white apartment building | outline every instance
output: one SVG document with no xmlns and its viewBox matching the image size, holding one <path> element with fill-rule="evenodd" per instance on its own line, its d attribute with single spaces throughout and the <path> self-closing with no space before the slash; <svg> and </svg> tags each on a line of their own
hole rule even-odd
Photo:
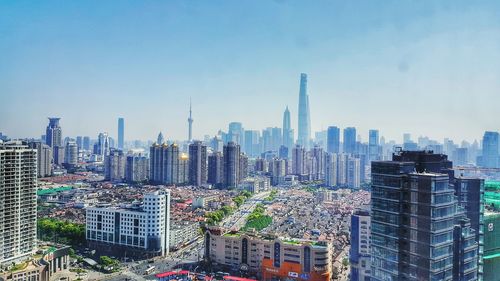
<svg viewBox="0 0 500 281">
<path fill-rule="evenodd" d="M 5 143 L 0 143 L 0 264 L 10 263 L 17 260 L 31 255 L 36 249 L 36 227 L 37 219 L 36 215 L 37 201 L 37 150 L 31 149 L 20 141 L 12 141 Z"/>
</svg>

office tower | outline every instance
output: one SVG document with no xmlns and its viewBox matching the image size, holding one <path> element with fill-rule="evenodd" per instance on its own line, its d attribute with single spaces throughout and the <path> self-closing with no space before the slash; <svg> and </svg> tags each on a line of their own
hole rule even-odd
<svg viewBox="0 0 500 281">
<path fill-rule="evenodd" d="M 279 148 L 278 157 L 282 159 L 288 159 L 289 153 L 290 150 L 291 152 L 291 148 L 294 148 L 292 147 L 289 149 L 289 148 L 283 145 L 282 144 Z"/>
<path fill-rule="evenodd" d="M 52 148 L 53 162 L 54 164 L 59 166 L 63 164 L 64 163 L 65 151 L 65 147 L 63 146 L 55 146 Z"/>
<path fill-rule="evenodd" d="M 263 152 L 270 151 L 274 150 L 273 149 L 273 142 L 272 133 L 272 129 L 270 126 L 262 131 L 262 148 Z"/>
<path fill-rule="evenodd" d="M 49 123 L 46 129 L 46 144 L 53 148 L 53 147 L 58 146 L 62 146 L 62 130 L 59 123 L 60 119 L 61 118 L 49 118 Z"/>
<path fill-rule="evenodd" d="M 354 154 L 356 153 L 356 128 L 352 127 L 348 127 L 344 129 L 343 134 L 343 153 Z"/>
<path fill-rule="evenodd" d="M 307 158 L 306 151 L 304 147 L 299 145 L 296 145 L 294 149 L 292 151 L 292 174 L 296 175 L 300 177 L 305 178 L 307 171 L 306 166 Z"/>
<path fill-rule="evenodd" d="M 330 126 L 327 130 L 327 152 L 330 153 L 339 153 L 340 151 L 340 130 L 338 127 L 334 126 Z"/>
<path fill-rule="evenodd" d="M 116 249 L 116 255 L 123 255 L 152 256 L 166 256 L 169 252 L 170 228 L 170 190 L 160 190 L 144 194 L 143 204 L 134 208 L 127 208 L 116 206 L 92 207 L 86 208 L 86 238 L 90 248 L 96 249 L 100 247 Z"/>
<path fill-rule="evenodd" d="M 160 145 L 161 145 L 165 142 L 164 137 L 161 131 L 158 135 L 156 143 Z"/>
<path fill-rule="evenodd" d="M 486 131 L 483 136 L 482 147 L 483 150 L 482 155 L 482 161 L 481 166 L 488 168 L 495 168 L 499 167 L 499 133 L 497 132 Z"/>
<path fill-rule="evenodd" d="M 105 157 L 104 168 L 105 176 L 105 180 L 110 181 L 123 181 L 125 178 L 125 170 L 126 158 L 124 154 L 121 150 L 112 149 L 109 154 Z"/>
<path fill-rule="evenodd" d="M 458 166 L 462 166 L 467 164 L 468 162 L 468 149 L 466 148 L 456 148 L 453 152 L 452 157 L 453 155 L 453 161 L 454 165 Z"/>
<path fill-rule="evenodd" d="M 65 152 L 64 162 L 67 166 L 71 167 L 75 166 L 78 162 L 78 147 L 75 141 L 69 141 L 66 143 Z"/>
<path fill-rule="evenodd" d="M 274 127 L 270 130 L 272 130 L 272 150 L 274 151 L 278 151 L 283 142 L 282 133 L 282 129 L 277 127 Z"/>
<path fill-rule="evenodd" d="M 326 153 L 325 156 L 325 185 L 329 187 L 333 187 L 337 186 L 337 181 L 338 165 L 337 154 L 333 153 Z"/>
<path fill-rule="evenodd" d="M 228 127 L 228 131 L 227 142 L 231 142 L 230 141 L 234 142 L 239 145 L 243 145 L 244 143 L 243 139 L 244 137 L 244 132 L 243 128 L 242 123 L 238 122 L 231 122 Z"/>
<path fill-rule="evenodd" d="M 241 153 L 239 159 L 239 182 L 248 177 L 248 158 L 245 153 Z"/>
<path fill-rule="evenodd" d="M 380 154 L 379 135 L 379 131 L 377 130 L 369 130 L 369 142 L 368 151 L 369 159 L 370 163 L 371 161 L 380 160 Z"/>
<path fill-rule="evenodd" d="M 90 149 L 90 137 L 86 136 L 84 137 L 83 138 L 83 149 L 87 151 L 91 150 Z"/>
<path fill-rule="evenodd" d="M 351 245 L 349 253 L 349 261 L 351 270 L 350 275 L 350 281 L 365 281 L 370 280 L 371 261 L 370 258 L 370 243 L 371 223 L 369 210 L 357 209 L 351 217 Z"/>
<path fill-rule="evenodd" d="M 94 154 L 98 155 L 103 158 L 108 155 L 109 155 L 110 151 L 110 140 L 108 135 L 105 131 L 104 133 L 99 133 L 97 142 L 94 145 Z"/>
<path fill-rule="evenodd" d="M 19 141 L 10 141 L 12 142 L 0 143 L 0 233 L 0 264 L 7 264 L 28 256 L 36 251 L 37 202 L 36 191 L 37 193 L 37 153 L 35 149 L 31 149 L 26 145 Z"/>
<path fill-rule="evenodd" d="M 207 147 L 200 141 L 196 141 L 189 145 L 189 182 L 191 185 L 200 186 L 207 183 Z"/>
<path fill-rule="evenodd" d="M 298 116 L 298 135 L 297 144 L 304 146 L 306 149 L 309 148 L 309 145 L 311 137 L 310 118 L 310 112 L 309 97 L 307 91 L 307 74 L 301 72 L 300 83 L 299 97 Z"/>
<path fill-rule="evenodd" d="M 34 141 L 28 143 L 29 148 L 34 149 L 36 149 L 37 153 L 37 173 L 38 177 L 47 177 L 51 175 L 52 171 L 52 167 L 51 163 L 53 158 L 52 155 L 52 150 L 49 146 L 45 144 L 40 141 Z"/>
<path fill-rule="evenodd" d="M 255 157 L 260 154 L 261 150 L 259 146 L 259 142 L 260 134 L 258 130 L 245 130 L 244 135 L 245 133 L 245 153 L 251 157 Z"/>
<path fill-rule="evenodd" d="M 404 133 L 403 136 L 403 143 L 407 143 L 412 142 L 411 138 L 411 134 L 409 133 Z"/>
<path fill-rule="evenodd" d="M 149 174 L 149 159 L 145 156 L 134 154 L 136 155 L 128 155 L 126 158 L 125 180 L 130 183 L 135 183 L 146 182 L 148 178 Z"/>
<path fill-rule="evenodd" d="M 123 150 L 124 146 L 124 118 L 118 118 L 118 144 L 117 148 L 121 150 Z"/>
<path fill-rule="evenodd" d="M 360 159 L 358 158 L 353 157 L 349 157 L 347 161 L 347 186 L 351 188 L 359 189 L 361 185 L 361 181 L 360 177 L 361 171 L 361 166 Z"/>
<path fill-rule="evenodd" d="M 293 130 L 291 127 L 291 119 L 290 112 L 287 106 L 284 112 L 283 117 L 283 137 L 282 135 L 283 142 L 282 144 L 289 149 L 290 152 L 293 147 L 294 143 L 294 139 Z"/>
<path fill-rule="evenodd" d="M 215 152 L 208 156 L 208 177 L 207 182 L 215 186 L 220 186 L 223 182 L 224 169 L 223 168 L 223 157 L 221 152 Z"/>
<path fill-rule="evenodd" d="M 77 136 L 76 138 L 76 142 L 78 150 L 79 151 L 81 151 L 83 147 L 83 137 L 81 136 Z"/>
<path fill-rule="evenodd" d="M 325 171 L 324 168 L 324 163 L 325 159 L 324 152 L 322 148 L 318 146 L 314 146 L 310 152 L 308 157 L 310 165 L 309 172 L 310 176 L 310 180 L 323 180 Z"/>
<path fill-rule="evenodd" d="M 393 156 L 393 161 L 376 161 L 372 163 L 371 244 L 371 280 L 477 280 L 477 247 L 468 220 L 457 206 L 457 201 L 454 195 L 452 164 L 445 155 L 430 153 L 426 151 L 398 151 Z"/>
<path fill-rule="evenodd" d="M 283 182 L 284 178 L 286 175 L 286 160 L 282 159 L 272 159 L 269 163 L 269 170 L 271 174 L 271 185 L 276 186 Z"/>
<path fill-rule="evenodd" d="M 194 120 L 192 117 L 192 113 L 191 100 L 190 102 L 189 114 L 188 123 L 188 142 L 191 142 L 193 140 L 192 137 L 192 124 Z"/>
<path fill-rule="evenodd" d="M 215 136 L 211 139 L 210 143 L 210 147 L 211 147 L 213 151 L 218 152 L 222 152 L 223 150 L 223 145 L 224 143 L 222 139 L 217 136 Z"/>
<path fill-rule="evenodd" d="M 239 183 L 240 175 L 239 176 L 240 168 L 240 146 L 234 142 L 230 141 L 227 145 L 224 146 L 223 151 L 224 149 L 223 156 L 223 166 L 224 172 L 223 179 L 223 183 L 226 188 L 230 188 L 237 187 Z"/>
</svg>

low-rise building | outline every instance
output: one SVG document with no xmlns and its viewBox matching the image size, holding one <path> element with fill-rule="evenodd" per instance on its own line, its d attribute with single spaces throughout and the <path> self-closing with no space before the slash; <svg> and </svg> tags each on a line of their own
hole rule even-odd
<svg viewBox="0 0 500 281">
<path fill-rule="evenodd" d="M 140 204 L 134 204 L 125 207 L 121 207 L 106 205 L 100 205 L 86 209 L 86 238 L 90 246 L 99 251 L 109 250 L 111 254 L 119 256 L 124 255 L 131 256 L 135 255 L 139 256 L 144 255 L 159 255 L 163 256 L 169 253 L 170 217 L 170 190 L 159 190 L 144 195 L 144 201 Z"/>
<path fill-rule="evenodd" d="M 269 235 L 260 235 L 255 233 L 229 232 L 221 228 L 209 228 L 205 234 L 205 259 L 210 262 L 222 265 L 256 274 L 260 276 L 259 280 L 312 280 L 310 281 L 322 280 L 326 281 L 331 279 L 332 273 L 332 244 L 329 242 L 324 242 L 286 238 Z"/>
<path fill-rule="evenodd" d="M 169 242 L 170 249 L 177 249 L 181 247 L 185 244 L 190 242 L 194 239 L 200 235 L 200 226 L 198 222 L 181 221 L 177 221 L 172 223 L 170 233 L 170 244 Z"/>
</svg>

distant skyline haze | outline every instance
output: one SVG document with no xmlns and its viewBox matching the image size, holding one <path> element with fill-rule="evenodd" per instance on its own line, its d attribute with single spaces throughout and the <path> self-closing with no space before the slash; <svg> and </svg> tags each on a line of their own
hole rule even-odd
<svg viewBox="0 0 500 281">
<path fill-rule="evenodd" d="M 58 2 L 53 1 L 3 1 L 0 5 L 0 131 L 13 138 L 38 137 L 44 133 L 50 117 L 60 117 L 63 137 L 89 136 L 95 139 L 100 131 L 117 139 L 117 117 L 125 118 L 125 140 L 154 140 L 161 130 L 166 139 L 185 140 L 188 136 L 189 102 L 192 97 L 193 139 L 202 139 L 204 135 L 215 135 L 219 129 L 227 130 L 228 122 L 241 121 L 244 128 L 257 130 L 281 125 L 284 107 L 289 106 L 292 127 L 297 138 L 297 127 L 300 73 L 307 73 L 310 108 L 311 135 L 330 126 L 355 127 L 364 141 L 368 141 L 368 129 L 378 129 L 381 136 L 401 142 L 403 132 L 410 132 L 415 141 L 419 135 L 442 141 L 447 136 L 456 142 L 480 140 L 485 130 L 500 131 L 497 115 L 500 99 L 500 3 L 496 1 L 255 1 L 170 1 L 163 2 L 107 1 Z"/>
</svg>

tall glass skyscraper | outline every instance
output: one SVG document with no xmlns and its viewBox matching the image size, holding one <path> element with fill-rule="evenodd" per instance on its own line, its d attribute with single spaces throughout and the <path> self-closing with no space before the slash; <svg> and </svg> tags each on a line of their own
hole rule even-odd
<svg viewBox="0 0 500 281">
<path fill-rule="evenodd" d="M 290 112 L 287 106 L 284 112 L 283 117 L 283 145 L 287 147 L 289 152 L 290 151 L 291 151 L 293 147 L 294 141 L 293 130 L 291 127 L 291 121 Z"/>
<path fill-rule="evenodd" d="M 356 151 L 356 128 L 352 127 L 348 127 L 344 129 L 343 136 L 343 152 L 346 153 L 354 154 Z"/>
<path fill-rule="evenodd" d="M 371 242 L 372 267 L 371 280 L 379 281 L 414 280 L 478 280 L 478 245 L 474 231 L 470 226 L 470 220 L 458 204 L 455 194 L 452 164 L 445 155 L 424 151 L 401 151 L 393 155 L 393 161 L 376 161 L 372 163 Z"/>
<path fill-rule="evenodd" d="M 369 154 L 369 159 L 370 161 L 379 160 L 379 131 L 377 130 L 369 130 L 369 148 L 368 146 Z"/>
<path fill-rule="evenodd" d="M 301 72 L 300 83 L 299 99 L 298 116 L 298 141 L 297 139 L 298 144 L 304 146 L 305 148 L 309 148 L 311 136 L 310 114 L 309 103 L 309 97 L 307 93 L 307 74 Z"/>
<path fill-rule="evenodd" d="M 497 132 L 486 131 L 483 137 L 483 141 L 482 166 L 489 168 L 495 168 L 499 167 L 499 133 Z"/>
<path fill-rule="evenodd" d="M 124 118 L 118 118 L 118 149 L 123 150 L 124 146 Z"/>
<path fill-rule="evenodd" d="M 327 130 L 327 152 L 330 153 L 339 153 L 340 147 L 340 130 L 338 127 L 334 126 L 330 126 Z"/>
<path fill-rule="evenodd" d="M 59 124 L 60 118 L 49 118 L 49 123 L 46 129 L 46 144 L 53 148 L 57 146 L 62 146 L 62 130 Z"/>
</svg>

